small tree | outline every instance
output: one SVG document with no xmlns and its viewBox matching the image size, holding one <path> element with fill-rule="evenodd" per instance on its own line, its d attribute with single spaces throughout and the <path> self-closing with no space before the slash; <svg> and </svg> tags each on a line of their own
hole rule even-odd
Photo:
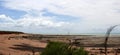
<svg viewBox="0 0 120 55">
<path fill-rule="evenodd" d="M 89 54 L 85 51 L 84 50 L 83 48 L 73 48 L 71 47 L 67 44 L 60 42 L 49 42 L 46 48 L 41 54 L 42 55 L 87 55 Z"/>
</svg>

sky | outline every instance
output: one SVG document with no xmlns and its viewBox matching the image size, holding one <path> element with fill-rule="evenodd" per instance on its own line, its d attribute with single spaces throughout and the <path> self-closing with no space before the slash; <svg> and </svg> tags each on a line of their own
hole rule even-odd
<svg viewBox="0 0 120 55">
<path fill-rule="evenodd" d="M 28 33 L 46 34 L 69 34 L 67 33 L 74 34 L 78 34 L 95 33 L 105 33 L 110 26 L 116 25 L 120 24 L 120 0 L 0 0 L 0 30 L 18 31 L 20 31 Z M 120 33 L 120 28 L 118 25 L 113 32 L 114 33 Z"/>
</svg>

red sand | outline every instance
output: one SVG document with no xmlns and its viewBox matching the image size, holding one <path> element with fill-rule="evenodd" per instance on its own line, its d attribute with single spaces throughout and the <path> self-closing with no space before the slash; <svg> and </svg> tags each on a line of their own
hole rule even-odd
<svg viewBox="0 0 120 55">
<path fill-rule="evenodd" d="M 21 47 L 19 45 L 24 45 L 24 44 L 27 44 L 28 46 L 32 46 L 32 47 L 40 47 L 40 48 L 45 48 L 46 45 L 46 43 L 40 42 L 39 41 L 35 41 L 35 40 L 29 40 L 29 39 L 14 39 L 14 38 L 10 40 L 8 40 L 8 37 L 12 36 L 13 37 L 13 36 L 22 36 L 26 34 L 19 34 L 19 35 L 16 35 L 16 34 L 9 34 L 9 35 L 0 35 L 0 53 L 2 53 L 3 55 L 32 55 L 32 50 L 31 51 L 28 51 L 28 50 L 16 50 L 16 49 L 11 49 L 16 47 Z M 39 55 L 40 52 L 35 52 L 35 55 Z M 16 46 L 13 45 L 16 45 Z M 11 47 L 13 47 L 11 48 Z M 18 46 L 17 45 L 18 45 Z"/>
</svg>

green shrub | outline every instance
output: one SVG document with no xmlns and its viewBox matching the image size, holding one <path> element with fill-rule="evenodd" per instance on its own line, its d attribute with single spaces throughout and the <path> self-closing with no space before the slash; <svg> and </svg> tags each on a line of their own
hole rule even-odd
<svg viewBox="0 0 120 55">
<path fill-rule="evenodd" d="M 70 45 L 60 42 L 49 42 L 46 48 L 41 54 L 42 55 L 87 55 L 89 54 L 85 51 L 84 50 L 83 48 L 74 48 L 70 47 Z"/>
</svg>

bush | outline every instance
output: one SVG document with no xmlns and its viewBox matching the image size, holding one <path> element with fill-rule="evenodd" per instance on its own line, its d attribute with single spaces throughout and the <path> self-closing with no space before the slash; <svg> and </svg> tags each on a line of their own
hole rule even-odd
<svg viewBox="0 0 120 55">
<path fill-rule="evenodd" d="M 70 45 L 60 42 L 49 42 L 46 48 L 41 54 L 42 55 L 87 55 L 89 54 L 85 51 L 84 50 L 83 48 L 74 48 L 70 47 Z"/>
</svg>

